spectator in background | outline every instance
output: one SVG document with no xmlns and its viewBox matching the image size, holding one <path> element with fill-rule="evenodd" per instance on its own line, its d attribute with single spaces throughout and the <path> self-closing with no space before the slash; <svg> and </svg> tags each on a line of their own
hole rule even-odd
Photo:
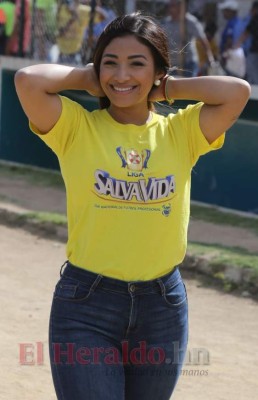
<svg viewBox="0 0 258 400">
<path fill-rule="evenodd" d="M 236 50 L 235 47 L 243 29 L 242 21 L 238 16 L 238 5 L 237 1 L 231 0 L 227 0 L 220 4 L 219 7 L 222 11 L 223 15 L 227 22 L 225 27 L 222 33 L 220 43 L 220 61 L 223 68 L 225 72 L 229 75 L 235 76 L 239 77 L 244 78 L 246 71 L 246 63 L 245 56 L 244 52 L 242 48 Z"/>
<path fill-rule="evenodd" d="M 30 44 L 31 34 L 30 36 L 31 28 L 31 21 L 30 4 L 30 0 L 15 0 L 15 12 L 14 27 L 11 35 L 7 42 L 6 50 L 6 54 L 9 55 L 23 57 L 27 56 L 30 50 Z"/>
<path fill-rule="evenodd" d="M 106 26 L 114 19 L 115 19 L 117 15 L 116 14 L 114 10 L 114 5 L 112 0 L 102 0 L 99 4 L 106 14 L 101 21 L 95 24 L 94 25 L 94 33 L 95 39 L 96 41 Z"/>
<path fill-rule="evenodd" d="M 212 1 L 210 0 L 188 0 L 188 11 L 195 16 L 198 20 L 203 21 L 204 15 L 204 10 L 206 5 L 212 3 Z"/>
<path fill-rule="evenodd" d="M 251 13 L 251 9 L 248 13 L 248 14 L 241 18 L 241 32 L 240 37 L 245 30 L 247 26 L 250 22 L 252 17 Z M 245 53 L 245 55 L 247 55 L 250 49 L 251 45 L 251 37 L 247 37 L 247 39 L 243 42 L 241 47 L 242 47 Z"/>
<path fill-rule="evenodd" d="M 35 15 L 34 30 L 35 36 L 34 49 L 36 57 L 41 60 L 47 60 L 47 55 L 51 42 L 53 42 L 55 34 L 55 27 L 56 1 L 54 0 L 37 0 L 35 8 Z"/>
<path fill-rule="evenodd" d="M 15 0 L 10 0 L 12 1 L 0 1 L 0 14 L 1 18 L 0 27 L 0 54 L 5 56 L 6 52 L 6 47 L 8 40 L 12 33 L 13 32 L 15 16 Z"/>
<path fill-rule="evenodd" d="M 85 30 L 88 25 L 91 11 L 91 7 L 86 4 L 80 4 L 80 0 L 60 0 L 58 5 L 57 14 L 57 35 L 56 40 L 60 53 L 59 62 L 64 63 L 81 64 L 81 51 Z M 101 14 L 102 17 L 103 12 L 100 7 L 96 7 L 96 13 L 95 22 L 99 22 Z"/>
<path fill-rule="evenodd" d="M 222 10 L 224 19 L 227 21 L 226 25 L 222 33 L 220 43 L 220 53 L 222 61 L 222 65 L 225 64 L 224 53 L 228 50 L 233 48 L 237 41 L 241 33 L 241 21 L 238 15 L 238 2 L 233 0 L 229 0 L 219 5 L 219 9 Z"/>
<path fill-rule="evenodd" d="M 181 0 L 170 0 L 168 7 L 168 17 L 161 23 L 167 33 L 169 41 L 171 61 L 172 67 L 176 67 L 177 69 L 174 73 L 185 76 L 186 77 L 197 76 L 198 72 L 198 56 L 195 44 L 194 39 L 198 39 L 204 48 L 209 63 L 212 63 L 214 60 L 210 46 L 202 26 L 200 22 L 192 15 L 185 10 L 184 7 L 185 2 Z"/>
<path fill-rule="evenodd" d="M 252 5 L 251 10 L 251 19 L 245 30 L 240 37 L 236 45 L 236 48 L 241 46 L 249 37 L 251 40 L 250 48 L 247 55 L 247 80 L 252 84 L 258 84 L 258 1 L 254 1 Z"/>
<path fill-rule="evenodd" d="M 100 0 L 97 3 L 100 8 L 101 6 L 103 13 L 102 17 L 99 22 L 94 23 L 93 26 L 92 35 L 89 31 L 89 27 L 86 28 L 84 38 L 86 46 L 90 46 L 92 51 L 91 52 L 92 55 L 99 36 L 107 25 L 117 16 L 114 10 L 114 7 L 113 0 L 104 0 L 100 1 Z M 88 57 L 89 61 L 91 59 L 91 55 L 89 53 Z"/>
<path fill-rule="evenodd" d="M 219 57 L 219 48 L 215 37 L 217 29 L 216 23 L 212 22 L 208 22 L 206 25 L 205 29 L 205 33 L 208 41 L 215 61 L 217 61 Z M 205 51 L 204 47 L 199 39 L 197 39 L 196 42 L 196 46 L 198 54 L 199 62 L 199 70 L 198 75 L 207 75 L 209 71 L 209 64 L 210 66 L 209 60 L 207 56 L 207 52 Z"/>
</svg>

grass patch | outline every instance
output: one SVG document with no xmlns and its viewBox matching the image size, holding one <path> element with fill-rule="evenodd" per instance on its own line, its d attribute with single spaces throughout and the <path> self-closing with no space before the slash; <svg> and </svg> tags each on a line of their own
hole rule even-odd
<svg viewBox="0 0 258 400">
<path fill-rule="evenodd" d="M 15 204 L 17 204 L 17 201 L 15 199 L 11 198 L 8 197 L 8 196 L 0 194 L 0 201 L 7 202 Z"/>
<path fill-rule="evenodd" d="M 30 213 L 22 214 L 21 217 L 22 219 L 27 220 L 33 220 L 40 223 L 53 223 L 51 224 L 66 226 L 67 224 L 67 219 L 65 215 L 61 214 L 54 213 L 40 212 L 32 212 L 34 213 Z"/>
<path fill-rule="evenodd" d="M 18 179 L 22 179 L 29 183 L 34 185 L 55 187 L 64 189 L 64 183 L 60 171 L 38 169 L 36 168 L 24 166 L 14 165 L 0 164 L 0 176 Z"/>
<path fill-rule="evenodd" d="M 188 253 L 192 255 L 199 256 L 207 256 L 210 265 L 227 265 L 234 266 L 240 268 L 251 268 L 256 276 L 258 276 L 258 254 L 249 253 L 247 250 L 233 247 L 234 248 L 229 248 L 219 245 L 212 245 L 200 243 L 189 242 L 188 247 Z"/>
<path fill-rule="evenodd" d="M 239 228 L 243 228 L 251 230 L 258 235 L 258 219 L 236 215 L 236 214 L 224 212 L 211 207 L 204 207 L 197 205 L 191 205 L 191 218 L 205 221 L 214 223 L 220 225 L 226 225 L 233 226 Z"/>
</svg>

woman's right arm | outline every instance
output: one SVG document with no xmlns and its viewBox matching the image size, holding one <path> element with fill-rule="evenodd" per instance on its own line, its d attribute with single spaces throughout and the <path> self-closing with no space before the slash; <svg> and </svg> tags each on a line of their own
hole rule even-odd
<svg viewBox="0 0 258 400">
<path fill-rule="evenodd" d="M 61 114 L 62 110 L 61 101 L 57 93 L 64 90 L 84 90 L 89 91 L 96 96 L 102 96 L 103 94 L 94 70 L 93 64 L 89 64 L 85 67 L 81 68 L 77 68 L 68 66 L 52 64 L 41 64 L 23 68 L 17 71 L 15 75 L 15 85 L 18 96 L 23 109 L 28 118 L 43 134 L 49 132 L 57 122 Z"/>
</svg>

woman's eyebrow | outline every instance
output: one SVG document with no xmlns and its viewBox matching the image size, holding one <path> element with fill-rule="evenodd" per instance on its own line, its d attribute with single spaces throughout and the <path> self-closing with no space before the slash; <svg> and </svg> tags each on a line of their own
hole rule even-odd
<svg viewBox="0 0 258 400">
<path fill-rule="evenodd" d="M 139 58 L 145 58 L 143 59 L 147 60 L 145 56 L 141 54 L 136 54 L 134 55 L 128 56 L 128 59 Z"/>
<path fill-rule="evenodd" d="M 147 60 L 145 56 L 141 54 L 134 54 L 136 55 L 132 55 L 128 56 L 128 59 L 142 58 L 146 60 Z M 103 55 L 103 59 L 105 57 L 115 58 L 116 60 L 118 57 L 117 55 L 109 53 L 107 53 Z"/>
<path fill-rule="evenodd" d="M 105 57 L 118 58 L 118 56 L 114 54 L 107 53 L 103 55 L 103 59 Z"/>
</svg>

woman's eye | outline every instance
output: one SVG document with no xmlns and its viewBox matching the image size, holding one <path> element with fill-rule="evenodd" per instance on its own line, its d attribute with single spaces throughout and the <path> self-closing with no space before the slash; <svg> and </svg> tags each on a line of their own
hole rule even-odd
<svg viewBox="0 0 258 400">
<path fill-rule="evenodd" d="M 134 66 L 143 66 L 145 65 L 141 62 L 136 61 L 131 64 Z"/>
<path fill-rule="evenodd" d="M 110 60 L 106 61 L 102 64 L 107 65 L 115 65 L 115 62 Z"/>
</svg>

